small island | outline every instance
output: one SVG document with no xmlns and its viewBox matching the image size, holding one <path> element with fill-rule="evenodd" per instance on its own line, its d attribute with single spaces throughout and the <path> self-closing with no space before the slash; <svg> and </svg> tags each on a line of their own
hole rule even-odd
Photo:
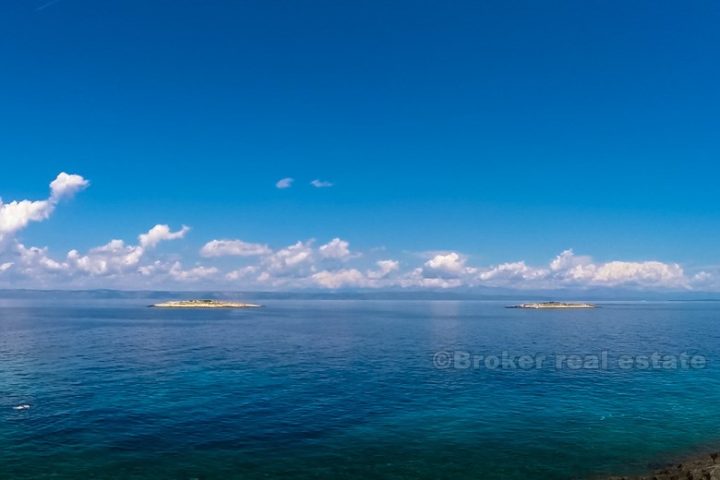
<svg viewBox="0 0 720 480">
<path fill-rule="evenodd" d="M 590 308 L 596 308 L 596 305 L 588 303 L 568 303 L 564 302 L 548 301 L 550 302 L 528 303 L 509 306 L 505 308 L 537 309 L 567 309 Z"/>
<path fill-rule="evenodd" d="M 151 307 L 158 308 L 257 308 L 262 305 L 232 301 L 205 299 L 193 299 L 191 300 L 169 301 L 151 305 Z"/>
</svg>

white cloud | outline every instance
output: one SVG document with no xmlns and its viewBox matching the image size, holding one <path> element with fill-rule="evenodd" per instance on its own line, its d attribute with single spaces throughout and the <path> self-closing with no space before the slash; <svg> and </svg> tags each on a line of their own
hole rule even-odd
<svg viewBox="0 0 720 480">
<path fill-rule="evenodd" d="M 123 240 L 115 239 L 102 246 L 91 249 L 83 256 L 76 250 L 72 250 L 68 253 L 66 263 L 76 272 L 80 272 L 92 275 L 114 275 L 130 271 L 148 275 L 149 269 L 139 270 L 141 261 L 148 251 L 157 246 L 160 242 L 184 238 L 190 228 L 184 225 L 179 231 L 172 232 L 169 226 L 164 224 L 157 224 L 145 233 L 138 235 L 139 245 L 126 245 Z"/>
<path fill-rule="evenodd" d="M 631 262 L 625 261 L 613 261 L 597 264 L 592 262 L 592 258 L 585 256 L 575 256 L 572 250 L 566 250 L 553 260 L 550 265 L 555 280 L 568 284 L 591 286 L 608 286 L 633 285 L 647 287 L 651 286 L 664 288 L 688 286 L 688 280 L 682 268 L 677 263 L 665 263 L 657 261 Z"/>
<path fill-rule="evenodd" d="M 658 261 L 636 262 L 631 262 L 613 261 L 597 267 L 593 279 L 596 283 L 612 285 L 616 285 L 626 283 L 635 283 L 646 286 L 650 286 L 654 285 L 667 287 L 672 286 L 682 286 L 686 284 L 686 279 L 682 268 L 677 264 L 666 264 Z"/>
<path fill-rule="evenodd" d="M 139 266 L 137 270 L 139 274 L 145 277 L 155 277 L 161 274 L 165 274 L 170 271 L 171 266 L 166 263 L 159 260 L 156 260 L 151 263 Z"/>
<path fill-rule="evenodd" d="M 467 257 L 455 252 L 448 252 L 446 253 L 437 253 L 424 264 L 423 272 L 424 276 L 429 278 L 436 277 L 458 277 L 473 273 L 476 269 L 466 266 Z"/>
<path fill-rule="evenodd" d="M 276 188 L 281 189 L 286 189 L 291 187 L 293 182 L 294 182 L 294 179 L 290 177 L 286 177 L 281 179 L 276 182 Z"/>
<path fill-rule="evenodd" d="M 334 184 L 332 182 L 320 180 L 321 179 L 315 179 L 310 182 L 310 183 L 313 187 L 318 188 L 325 188 L 332 187 Z"/>
<path fill-rule="evenodd" d="M 399 262 L 394 260 L 381 260 L 376 262 L 377 270 L 369 270 L 367 276 L 371 279 L 381 279 L 385 278 L 395 271 L 399 270 Z"/>
<path fill-rule="evenodd" d="M 90 182 L 79 175 L 62 172 L 50 183 L 51 193 L 51 200 L 57 201 L 63 198 L 72 197 L 77 192 L 88 187 Z"/>
<path fill-rule="evenodd" d="M 3 285 L 14 286 L 18 285 L 63 287 L 80 286 L 99 288 L 114 286 L 134 288 L 141 286 L 158 286 L 203 280 L 215 285 L 239 285 L 250 288 L 425 288 L 438 289 L 483 286 L 515 288 L 588 288 L 593 287 L 655 289 L 708 289 L 720 291 L 720 268 L 713 267 L 687 274 L 681 265 L 657 260 L 632 261 L 620 260 L 597 262 L 589 256 L 577 255 L 571 250 L 565 250 L 544 265 L 531 265 L 523 260 L 482 267 L 471 266 L 467 256 L 455 251 L 434 252 L 410 266 L 391 259 L 377 260 L 378 250 L 372 249 L 366 252 L 351 251 L 349 241 L 336 237 L 318 247 L 311 241 L 300 241 L 276 250 L 263 243 L 251 243 L 236 239 L 210 240 L 199 250 L 200 256 L 211 258 L 226 256 L 244 257 L 244 265 L 234 265 L 223 268 L 198 264 L 185 268 L 176 255 L 154 251 L 160 242 L 185 238 L 190 229 L 186 225 L 174 232 L 167 224 L 158 224 L 138 236 L 136 246 L 117 238 L 83 253 L 74 249 L 55 259 L 46 247 L 26 246 L 14 237 L 29 224 L 49 218 L 60 201 L 69 198 L 90 184 L 83 177 L 62 172 L 50 183 L 50 193 L 47 199 L 0 202 L 0 270 Z M 278 181 L 278 188 L 287 188 L 293 183 L 291 178 Z M 330 182 L 317 180 L 312 183 L 318 188 L 330 186 Z"/>
<path fill-rule="evenodd" d="M 147 232 L 138 236 L 140 245 L 128 245 L 123 240 L 115 239 L 98 247 L 92 248 L 82 255 L 77 249 L 70 250 L 63 260 L 55 260 L 49 255 L 48 248 L 27 247 L 16 240 L 10 253 L 17 259 L 13 274 L 31 280 L 38 284 L 45 282 L 55 282 L 56 286 L 82 285 L 95 287 L 107 285 L 102 282 L 111 280 L 121 285 L 137 287 L 136 276 L 155 279 L 174 278 L 180 279 L 196 277 L 202 274 L 202 270 L 181 271 L 164 262 L 157 260 L 150 263 L 142 263 L 147 253 L 161 241 L 182 238 L 188 230 L 187 226 L 177 232 L 173 232 L 165 225 L 157 225 Z M 95 279 L 92 283 L 81 284 L 82 278 Z"/>
<path fill-rule="evenodd" d="M 578 266 L 590 264 L 593 260 L 587 256 L 579 256 L 575 255 L 572 249 L 567 249 L 562 252 L 551 261 L 549 266 L 552 271 L 557 271 L 568 270 Z"/>
<path fill-rule="evenodd" d="M 76 250 L 72 250 L 68 253 L 66 265 L 70 266 L 77 272 L 81 272 L 92 275 L 105 275 L 122 273 L 137 267 L 144 253 L 143 247 L 139 246 L 126 245 L 122 240 L 112 240 L 105 245 L 91 249 L 87 254 L 82 255 Z"/>
<path fill-rule="evenodd" d="M 317 284 L 323 287 L 333 289 L 352 286 L 356 287 L 365 286 L 365 277 L 362 272 L 356 269 L 342 269 L 340 270 L 332 271 L 324 270 L 316 273 L 311 276 L 312 280 Z"/>
<path fill-rule="evenodd" d="M 385 286 L 392 286 L 395 284 L 389 278 L 392 273 L 398 270 L 399 266 L 399 262 L 392 260 L 381 260 L 376 263 L 377 269 L 373 270 L 369 270 L 365 273 L 356 268 L 342 268 L 335 270 L 322 270 L 312 274 L 310 278 L 317 285 L 326 288 L 336 289 L 345 287 L 362 288 L 379 288 Z"/>
<path fill-rule="evenodd" d="M 215 267 L 198 266 L 188 269 L 183 269 L 180 262 L 175 262 L 172 266 L 169 272 L 170 275 L 174 280 L 183 282 L 207 279 L 216 276 L 220 271 Z"/>
<path fill-rule="evenodd" d="M 551 289 L 556 288 L 620 287 L 654 289 L 677 289 L 700 288 L 720 290 L 719 277 L 706 270 L 688 276 L 679 264 L 656 261 L 613 261 L 599 263 L 586 256 L 576 256 L 570 249 L 562 252 L 545 266 L 532 266 L 523 261 L 510 262 L 482 268 L 469 266 L 465 255 L 453 251 L 434 254 L 423 263 L 402 272 L 399 261 L 390 259 L 378 260 L 366 268 L 354 262 L 362 262 L 360 255 L 351 253 L 348 242 L 336 238 L 316 248 L 311 241 L 300 241 L 274 252 L 265 245 L 232 240 L 208 242 L 202 250 L 204 256 L 237 255 L 253 259 L 251 264 L 222 271 L 218 267 L 198 265 L 185 269 L 177 259 L 148 258 L 150 249 L 161 241 L 182 237 L 186 229 L 173 232 L 166 226 L 160 225 L 139 236 L 139 245 L 130 245 L 119 239 L 81 253 L 73 249 L 61 260 L 52 259 L 47 248 L 27 247 L 16 241 L 12 250 L 0 257 L 0 269 L 4 281 L 22 276 L 41 284 L 64 286 L 85 278 L 95 287 L 105 285 L 105 281 L 132 287 L 139 285 L 159 285 L 202 280 L 237 283 L 248 288 L 387 288 L 392 287 L 442 289 L 462 287 L 486 286 L 522 289 L 533 288 Z"/>
<path fill-rule="evenodd" d="M 481 272 L 479 276 L 480 280 L 485 281 L 501 280 L 508 281 L 512 280 L 519 281 L 533 280 L 545 278 L 548 274 L 548 270 L 542 269 L 532 268 L 526 265 L 523 260 L 518 262 L 504 263 L 496 266 L 488 270 Z"/>
<path fill-rule="evenodd" d="M 0 271 L 4 285 L 16 286 L 21 279 L 29 286 L 53 286 L 60 287 L 81 285 L 99 288 L 111 285 L 130 287 L 199 280 L 234 282 L 257 287 L 290 288 L 320 287 L 331 288 L 355 287 L 366 288 L 400 287 L 409 288 L 445 288 L 487 286 L 515 288 L 585 288 L 596 287 L 652 289 L 711 289 L 720 292 L 720 267 L 713 266 L 687 274 L 681 265 L 652 259 L 640 261 L 614 260 L 601 262 L 566 249 L 545 265 L 531 265 L 523 260 L 482 267 L 470 266 L 467 256 L 455 251 L 434 252 L 417 265 L 406 265 L 390 259 L 371 261 L 379 251 L 372 249 L 365 253 L 350 251 L 349 242 L 337 237 L 316 248 L 313 241 L 300 241 L 274 252 L 267 244 L 245 242 L 241 240 L 212 240 L 199 249 L 202 257 L 237 256 L 246 258 L 243 266 L 234 265 L 225 269 L 197 264 L 185 269 L 176 255 L 154 251 L 160 242 L 185 238 L 189 230 L 186 226 L 173 232 L 168 225 L 159 224 L 138 236 L 137 246 L 117 238 L 83 253 L 74 249 L 56 259 L 51 256 L 47 247 L 26 246 L 14 237 L 31 223 L 48 219 L 61 200 L 68 199 L 90 184 L 80 175 L 61 172 L 50 184 L 50 193 L 46 199 L 0 202 Z M 288 177 L 277 182 L 277 188 L 289 188 L 294 180 Z M 310 183 L 317 188 L 330 187 L 333 183 L 317 179 Z"/>
<path fill-rule="evenodd" d="M 93 248 L 83 255 L 76 250 L 68 252 L 65 264 L 72 273 L 82 273 L 95 276 L 114 275 L 130 272 L 137 272 L 146 275 L 153 270 L 152 266 L 141 267 L 141 261 L 149 249 L 153 248 L 162 241 L 172 240 L 184 238 L 190 227 L 183 226 L 178 232 L 172 232 L 168 225 L 157 224 L 148 231 L 138 236 L 139 245 L 126 245 L 124 241 L 119 239 L 114 239 L 102 246 Z"/>
<path fill-rule="evenodd" d="M 678 264 L 655 261 L 636 262 L 620 261 L 613 261 L 605 263 L 594 263 L 590 256 L 576 256 L 572 250 L 565 250 L 549 263 L 548 268 L 528 266 L 524 261 L 500 264 L 488 269 L 480 270 L 477 279 L 478 285 L 503 286 L 514 288 L 601 287 L 615 287 L 619 286 L 632 287 L 687 288 L 691 282 Z"/>
<path fill-rule="evenodd" d="M 239 240 L 212 240 L 204 245 L 200 250 L 200 254 L 204 257 L 235 256 L 254 256 L 267 255 L 273 252 L 267 245 L 254 243 L 250 243 Z"/>
<path fill-rule="evenodd" d="M 47 274 L 53 274 L 60 273 L 67 270 L 68 266 L 49 257 L 47 248 L 27 247 L 17 241 L 14 246 L 14 253 L 19 259 L 19 268 L 21 273 L 32 278 L 42 277 Z"/>
<path fill-rule="evenodd" d="M 458 278 L 448 278 L 437 276 L 427 276 L 427 273 L 424 268 L 418 267 L 401 276 L 397 284 L 402 287 L 407 288 L 438 288 L 443 289 L 460 287 L 464 284 L 462 279 Z"/>
<path fill-rule="evenodd" d="M 265 258 L 264 263 L 269 271 L 276 274 L 288 274 L 296 271 L 303 266 L 308 266 L 312 263 L 313 253 L 311 242 L 304 242 L 298 241 L 297 243 L 277 251 L 273 254 Z"/>
<path fill-rule="evenodd" d="M 36 201 L 24 200 L 5 203 L 0 199 L 0 249 L 7 244 L 7 240 L 11 238 L 19 231 L 23 229 L 31 222 L 37 222 L 45 220 L 50 216 L 61 199 L 71 197 L 78 191 L 88 186 L 89 182 L 79 175 L 70 175 L 62 172 L 50 183 L 51 192 L 48 199 Z"/>
<path fill-rule="evenodd" d="M 343 263 L 360 257 L 349 250 L 349 243 L 339 238 L 335 238 L 315 249 L 312 241 L 304 242 L 300 241 L 261 257 L 256 264 L 229 271 L 223 278 L 230 281 L 242 281 L 244 285 L 277 288 L 304 288 L 318 286 L 327 288 L 358 287 L 374 288 L 383 285 L 391 286 L 390 275 L 399 268 L 399 262 L 392 260 L 384 260 L 376 262 L 376 268 L 364 271 L 358 268 L 340 268 L 341 263 L 333 262 L 340 259 Z"/>
<path fill-rule="evenodd" d="M 228 272 L 225 276 L 226 280 L 236 281 L 242 279 L 249 279 L 258 272 L 258 267 L 254 266 L 248 266 Z"/>
<path fill-rule="evenodd" d="M 171 231 L 169 226 L 164 224 L 159 224 L 152 227 L 148 232 L 138 236 L 140 246 L 144 248 L 152 248 L 162 241 L 181 239 L 189 232 L 190 228 L 184 225 L 182 227 L 179 231 L 173 232 Z"/>
<path fill-rule="evenodd" d="M 348 259 L 351 255 L 349 248 L 349 242 L 342 240 L 339 238 L 335 238 L 326 244 L 319 247 L 319 253 L 322 258 L 344 260 Z"/>
<path fill-rule="evenodd" d="M 696 273 L 692 278 L 692 282 L 698 284 L 705 284 L 710 282 L 714 279 L 713 275 L 707 272 L 703 271 Z"/>
<path fill-rule="evenodd" d="M 26 200 L 4 203 L 0 199 L 0 239 L 9 236 L 26 227 L 30 222 L 37 221 L 41 221 L 47 219 L 53 211 L 53 205 L 48 201 L 32 201 Z"/>
</svg>

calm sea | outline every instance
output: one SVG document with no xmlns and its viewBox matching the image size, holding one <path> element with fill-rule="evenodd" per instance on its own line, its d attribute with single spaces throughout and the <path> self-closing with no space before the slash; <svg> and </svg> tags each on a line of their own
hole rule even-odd
<svg viewBox="0 0 720 480">
<path fill-rule="evenodd" d="M 190 311 L 147 309 L 148 300 L 45 301 L 40 299 L 0 300 L 0 478 L 245 479 L 572 479 L 607 473 L 635 472 L 670 458 L 720 444 L 720 302 L 603 303 L 600 309 L 576 311 L 533 311 L 504 309 L 505 302 L 455 301 L 327 301 L 265 300 L 263 309 Z M 694 366 L 682 365 L 683 354 L 697 355 Z M 663 355 L 662 365 L 652 361 L 652 354 Z"/>
</svg>

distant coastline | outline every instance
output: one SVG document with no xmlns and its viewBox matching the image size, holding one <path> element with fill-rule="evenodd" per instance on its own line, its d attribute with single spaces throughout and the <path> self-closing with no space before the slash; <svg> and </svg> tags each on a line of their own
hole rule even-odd
<svg viewBox="0 0 720 480">
<path fill-rule="evenodd" d="M 254 300 L 391 300 L 465 301 L 544 302 L 548 297 L 567 302 L 595 301 L 600 302 L 720 302 L 720 292 L 677 292 L 673 291 L 659 292 L 649 291 L 598 289 L 578 291 L 568 290 L 527 290 L 519 291 L 510 289 L 486 287 L 471 290 L 461 289 L 456 290 L 376 289 L 344 289 L 330 290 L 308 289 L 268 290 L 235 290 L 219 289 L 215 290 L 131 289 L 44 289 L 22 288 L 0 288 L 0 298 L 5 299 L 43 298 L 62 299 L 69 297 L 95 299 L 138 299 L 165 300 L 201 298 L 223 299 L 228 298 L 248 298 Z"/>
</svg>

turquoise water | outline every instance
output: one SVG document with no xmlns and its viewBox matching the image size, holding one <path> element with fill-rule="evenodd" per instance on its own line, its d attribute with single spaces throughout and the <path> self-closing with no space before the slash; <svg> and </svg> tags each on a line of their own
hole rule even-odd
<svg viewBox="0 0 720 480">
<path fill-rule="evenodd" d="M 720 302 L 609 303 L 596 310 L 570 311 L 505 310 L 503 302 L 443 301 L 264 301 L 266 308 L 254 310 L 173 311 L 146 308 L 147 300 L 88 300 L 59 303 L 37 299 L 0 301 L 0 478 L 150 478 L 433 479 L 573 479 L 600 474 L 640 471 L 667 458 L 720 444 Z M 438 368 L 432 363 L 436 352 L 466 352 L 472 355 L 543 355 L 598 354 L 604 350 L 611 359 L 607 368 L 571 369 L 545 365 L 535 369 Z M 620 355 L 648 355 L 657 352 L 671 356 L 687 352 L 705 356 L 706 368 L 620 368 L 612 362 Z M 13 409 L 26 403 L 30 409 Z"/>
</svg>

